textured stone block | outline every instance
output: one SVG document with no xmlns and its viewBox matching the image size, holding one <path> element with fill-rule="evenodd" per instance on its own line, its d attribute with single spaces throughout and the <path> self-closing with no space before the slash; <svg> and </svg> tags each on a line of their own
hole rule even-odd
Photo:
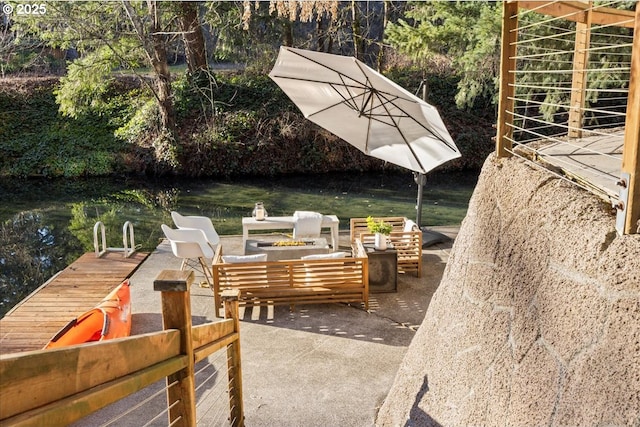
<svg viewBox="0 0 640 427">
<path fill-rule="evenodd" d="M 640 235 L 618 236 L 614 230 L 615 219 L 610 209 L 594 196 L 538 170 L 534 170 L 516 158 L 495 160 L 490 157 L 485 164 L 438 289 L 431 300 L 426 316 L 409 349 L 392 388 L 380 410 L 377 426 L 582 426 L 601 425 L 638 427 L 640 421 Z"/>
</svg>

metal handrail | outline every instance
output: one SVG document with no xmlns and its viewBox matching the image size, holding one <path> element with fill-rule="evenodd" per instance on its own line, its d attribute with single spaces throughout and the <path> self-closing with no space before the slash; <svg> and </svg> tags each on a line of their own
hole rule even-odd
<svg viewBox="0 0 640 427">
<path fill-rule="evenodd" d="M 131 256 L 136 252 L 137 248 L 135 244 L 133 224 L 129 221 L 126 221 L 123 226 L 123 248 L 118 248 L 108 247 L 106 243 L 106 234 L 105 227 L 102 221 L 97 221 L 93 229 L 94 247 L 95 253 L 98 258 L 109 252 L 123 252 L 125 259 Z M 101 243 L 98 239 L 98 229 L 100 229 L 101 235 Z M 127 230 L 128 234 L 129 239 L 127 239 Z"/>
<path fill-rule="evenodd" d="M 127 258 L 134 254 L 136 250 L 134 236 L 134 232 L 133 225 L 130 221 L 126 221 L 123 226 L 123 241 L 124 257 Z M 130 246 L 128 245 L 127 236 L 127 229 L 129 233 Z"/>
<path fill-rule="evenodd" d="M 98 258 L 105 254 L 108 250 L 106 243 L 106 236 L 105 227 L 102 221 L 98 221 L 94 226 L 93 230 L 94 244 L 95 254 Z M 101 231 L 102 252 L 99 249 L 99 245 L 97 232 L 99 227 Z"/>
</svg>

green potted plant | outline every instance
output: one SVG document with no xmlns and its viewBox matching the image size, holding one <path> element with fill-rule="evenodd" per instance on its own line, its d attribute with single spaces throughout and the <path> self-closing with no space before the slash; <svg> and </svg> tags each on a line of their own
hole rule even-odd
<svg viewBox="0 0 640 427">
<path fill-rule="evenodd" d="M 386 250 L 387 246 L 387 237 L 392 231 L 392 225 L 385 222 L 381 219 L 377 221 L 371 216 L 368 216 L 366 220 L 369 231 L 375 235 L 374 248 L 378 250 Z"/>
</svg>

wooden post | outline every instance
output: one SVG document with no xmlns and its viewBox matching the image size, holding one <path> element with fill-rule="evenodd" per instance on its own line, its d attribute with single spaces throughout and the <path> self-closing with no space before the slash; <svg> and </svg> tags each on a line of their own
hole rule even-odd
<svg viewBox="0 0 640 427">
<path fill-rule="evenodd" d="M 496 153 L 497 157 L 507 157 L 511 155 L 508 150 L 512 149 L 513 126 L 513 114 L 515 103 L 513 99 L 515 95 L 515 75 L 516 61 L 515 57 L 517 48 L 516 45 L 518 34 L 518 1 L 509 1 L 503 3 L 502 31 L 501 48 L 501 60 L 499 105 L 497 122 Z"/>
<path fill-rule="evenodd" d="M 585 20 L 577 23 L 575 41 L 573 63 L 572 88 L 568 124 L 569 125 L 568 136 L 574 138 L 582 138 L 582 126 L 584 114 L 585 99 L 587 84 L 587 74 L 590 40 L 593 1 L 591 0 L 585 14 Z"/>
<path fill-rule="evenodd" d="M 626 114 L 625 132 L 622 165 L 622 172 L 630 174 L 628 185 L 628 200 L 625 207 L 626 213 L 624 232 L 628 234 L 637 233 L 640 226 L 640 111 L 640 2 L 636 6 L 634 35 L 632 52 L 630 78 L 627 109 Z"/>
<path fill-rule="evenodd" d="M 192 328 L 190 298 L 190 286 L 195 278 L 194 271 L 162 270 L 154 281 L 154 290 L 161 291 L 162 304 L 163 326 L 165 330 L 176 329 L 180 331 L 180 343 L 181 353 L 189 356 L 187 367 L 167 377 L 167 396 L 169 411 L 169 425 L 185 427 L 196 427 L 195 375 L 192 336 Z"/>
<path fill-rule="evenodd" d="M 241 359 L 240 340 L 239 338 L 227 346 L 228 379 L 229 387 L 230 411 L 230 424 L 234 427 L 244 427 L 244 412 L 243 405 Z M 223 290 L 221 297 L 224 303 L 225 314 L 225 318 L 234 320 L 234 330 L 238 335 L 240 330 L 238 311 L 239 300 L 238 302 L 239 290 Z"/>
</svg>

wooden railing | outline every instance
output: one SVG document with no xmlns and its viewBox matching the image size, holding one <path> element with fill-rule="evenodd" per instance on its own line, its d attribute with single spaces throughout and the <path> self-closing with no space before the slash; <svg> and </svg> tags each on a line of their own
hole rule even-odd
<svg viewBox="0 0 640 427">
<path fill-rule="evenodd" d="M 165 270 L 155 280 L 154 289 L 162 292 L 162 303 L 164 331 L 101 342 L 85 344 L 64 348 L 11 354 L 0 357 L 0 426 L 13 426 L 68 425 L 108 405 L 147 387 L 164 378 L 167 382 L 168 426 L 196 426 L 194 364 L 223 348 L 227 349 L 229 393 L 229 425 L 242 427 L 244 422 L 242 393 L 237 292 L 231 291 L 222 295 L 225 309 L 225 320 L 192 327 L 189 289 L 193 279 L 193 272 Z"/>
<path fill-rule="evenodd" d="M 507 0 L 503 4 L 500 87 L 496 142 L 497 157 L 516 155 L 515 148 L 526 146 L 526 157 L 538 161 L 542 156 L 541 151 L 523 142 L 549 140 L 557 145 L 567 143 L 567 139 L 580 138 L 589 134 L 602 136 L 605 132 L 597 133 L 593 125 L 595 115 L 587 123 L 585 112 L 596 113 L 611 117 L 625 110 L 624 121 L 614 123 L 625 129 L 612 146 L 618 144 L 622 147 L 619 179 L 609 179 L 610 168 L 597 171 L 613 188 L 612 206 L 617 210 L 616 228 L 620 234 L 640 233 L 640 3 L 636 2 L 635 11 L 614 8 L 615 2 L 547 0 Z M 532 62 L 551 57 L 557 64 L 566 63 L 572 64 L 572 68 L 561 69 L 559 65 L 553 69 L 532 71 L 547 73 L 544 82 L 536 84 L 536 79 L 525 75 Z M 592 97 L 594 93 L 601 92 L 605 95 L 614 93 L 621 99 L 614 112 L 611 99 L 600 108 L 586 105 L 587 89 Z M 566 113 L 566 122 L 541 116 L 533 119 L 527 111 L 544 106 L 560 108 L 558 113 Z M 617 150 L 603 148 L 598 151 L 591 144 L 585 148 L 573 144 L 570 153 L 575 154 L 581 149 L 580 155 L 599 155 L 601 159 L 617 154 Z M 589 74 L 609 73 L 608 86 L 588 87 Z M 603 34 L 610 27 L 633 29 L 633 35 Z M 620 64 L 621 60 L 612 56 L 624 51 L 621 47 L 632 50 L 628 64 Z M 566 42 L 566 50 L 543 45 L 548 41 L 555 43 Z M 591 158 L 588 162 L 581 159 L 578 163 L 581 171 L 596 161 Z M 610 37 L 608 41 L 593 41 L 593 35 Z M 536 17 L 521 25 L 520 20 L 527 15 Z M 518 93 L 518 89 L 531 92 L 531 98 Z M 563 60 L 560 54 L 573 55 L 569 60 Z M 574 26 L 560 26 L 564 21 L 570 21 Z M 541 102 L 545 95 L 549 95 L 550 101 Z M 532 124 L 530 129 L 522 123 L 526 121 Z M 587 182 L 589 191 L 595 182 Z M 534 32 L 535 28 L 541 28 L 540 34 Z M 614 88 L 612 82 L 621 82 Z M 611 59 L 603 57 L 611 53 Z M 558 133 L 562 139 L 552 136 Z"/>
</svg>

